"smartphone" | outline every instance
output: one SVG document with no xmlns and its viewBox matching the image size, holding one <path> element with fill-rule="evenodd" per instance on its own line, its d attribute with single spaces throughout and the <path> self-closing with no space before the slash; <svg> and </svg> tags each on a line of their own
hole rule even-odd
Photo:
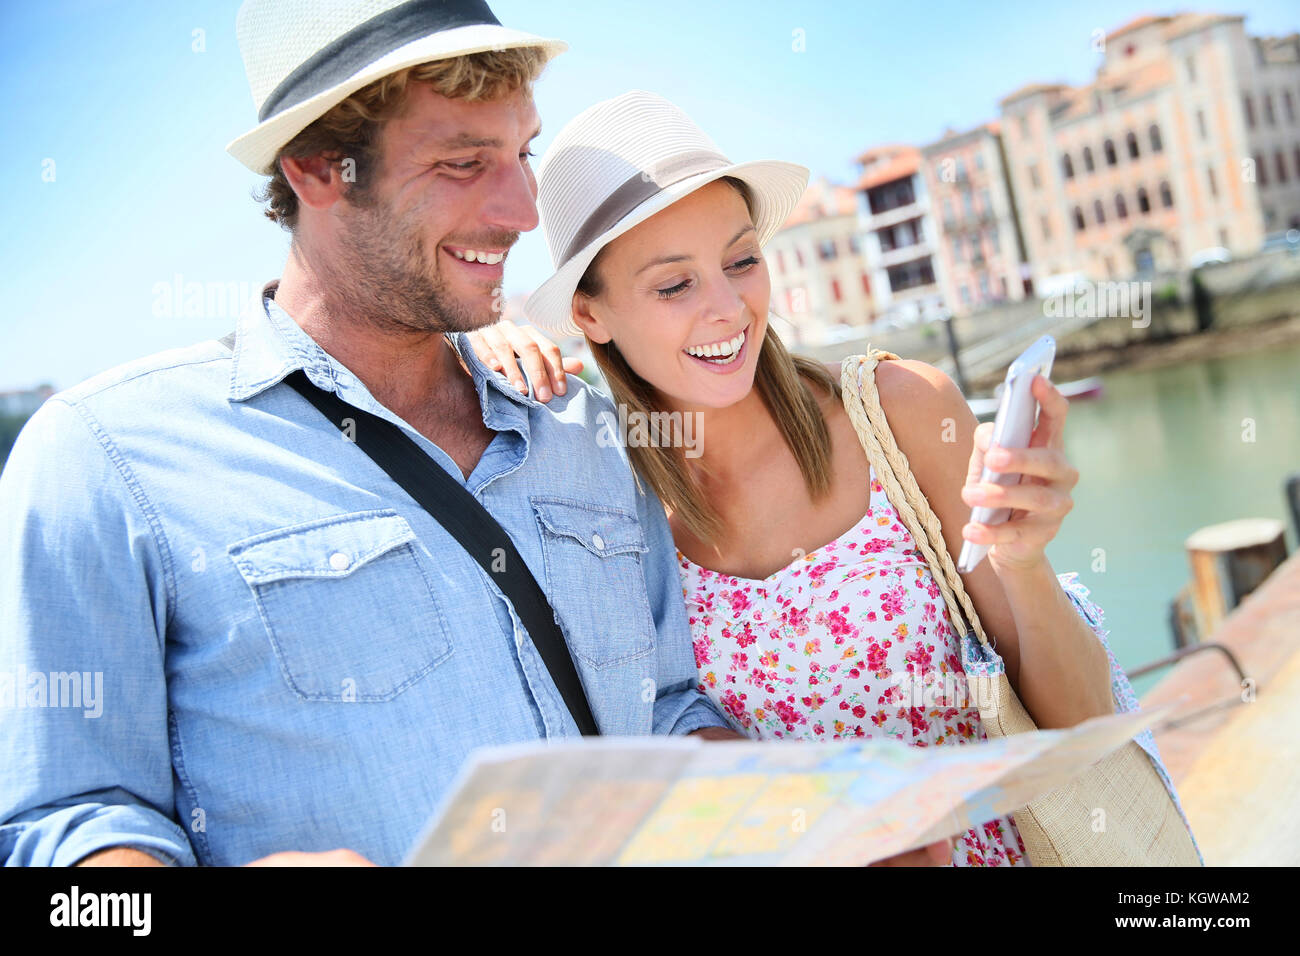
<svg viewBox="0 0 1300 956">
<path fill-rule="evenodd" d="M 1038 403 L 1031 393 L 1031 386 L 1035 377 L 1040 374 L 1049 379 L 1056 346 L 1053 336 L 1043 336 L 1032 344 L 1012 362 L 1007 372 L 995 421 L 990 447 L 1027 448 L 1036 423 Z M 964 540 L 957 566 L 960 573 L 970 573 L 988 553 L 989 546 Z M 1009 518 L 1011 508 L 972 507 L 970 522 L 991 525 L 1003 523 Z M 1018 473 L 996 472 L 985 466 L 980 480 L 1006 486 L 1018 484 L 1022 476 Z"/>
</svg>

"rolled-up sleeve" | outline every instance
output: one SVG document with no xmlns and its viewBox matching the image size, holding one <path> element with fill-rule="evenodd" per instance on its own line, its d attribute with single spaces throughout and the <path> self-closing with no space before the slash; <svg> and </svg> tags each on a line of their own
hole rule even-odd
<svg viewBox="0 0 1300 956">
<path fill-rule="evenodd" d="M 1108 642 L 1108 631 L 1104 626 L 1104 611 L 1089 598 L 1090 590 L 1079 581 L 1077 572 L 1058 574 L 1058 581 L 1078 613 L 1093 631 L 1106 653 L 1111 671 L 1112 694 L 1115 704 L 1115 712 L 1132 712 L 1140 709 L 1140 704 L 1126 673 L 1119 664 Z M 1145 752 L 1163 783 L 1189 833 L 1198 856 L 1204 866 L 1204 860 L 1171 778 L 1160 755 L 1152 732 L 1148 729 L 1135 736 L 1134 740 Z"/>
<path fill-rule="evenodd" d="M 0 767 L 0 859 L 7 865 L 70 865 L 99 850 L 119 846 L 139 849 L 171 864 L 192 865 L 196 862 L 186 831 L 173 818 L 173 782 L 164 655 L 170 577 L 161 527 L 128 465 L 90 411 L 55 396 L 42 405 L 22 430 L 0 477 Z"/>
<path fill-rule="evenodd" d="M 706 727 L 731 727 L 708 698 L 698 690 L 690 630 L 675 560 L 675 548 L 663 506 L 651 487 L 640 481 L 645 494 L 638 494 L 638 510 L 648 548 L 643 564 L 647 591 L 655 621 L 658 675 L 653 716 L 653 733 L 681 735 Z"/>
</svg>

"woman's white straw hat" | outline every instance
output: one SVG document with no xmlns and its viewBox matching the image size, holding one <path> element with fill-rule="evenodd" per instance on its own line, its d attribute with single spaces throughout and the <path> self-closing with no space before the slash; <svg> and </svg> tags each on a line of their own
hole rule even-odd
<svg viewBox="0 0 1300 956">
<path fill-rule="evenodd" d="M 783 224 L 806 189 L 810 170 L 799 165 L 771 160 L 732 164 L 713 141 L 680 109 L 659 95 L 642 91 L 632 91 L 594 105 L 577 116 L 558 133 L 538 167 L 539 214 L 556 272 L 527 299 L 524 309 L 527 319 L 538 328 L 565 335 L 583 335 L 571 316 L 574 291 L 590 263 L 606 244 L 696 189 L 728 175 L 742 181 L 750 188 L 758 242 L 763 245 Z"/>
<path fill-rule="evenodd" d="M 228 144 L 227 151 L 254 172 L 270 176 L 277 152 L 314 121 L 356 91 L 389 74 L 423 63 L 475 53 L 522 47 L 541 47 L 548 59 L 568 48 L 563 41 L 543 38 L 501 26 L 484 0 L 246 0 L 237 14 L 236 33 L 260 124 Z"/>
</svg>

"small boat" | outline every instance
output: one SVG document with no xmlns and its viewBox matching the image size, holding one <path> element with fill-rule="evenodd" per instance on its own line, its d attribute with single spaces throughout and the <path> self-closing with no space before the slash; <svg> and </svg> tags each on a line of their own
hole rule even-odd
<svg viewBox="0 0 1300 956">
<path fill-rule="evenodd" d="M 1103 386 L 1101 379 L 1097 377 L 1088 378 L 1060 384 L 1056 386 L 1059 392 L 1069 400 L 1096 398 L 1102 394 Z M 979 421 L 990 420 L 995 417 L 1000 401 L 1000 397 L 1003 385 L 999 384 L 992 397 L 968 399 L 968 404 Z"/>
</svg>

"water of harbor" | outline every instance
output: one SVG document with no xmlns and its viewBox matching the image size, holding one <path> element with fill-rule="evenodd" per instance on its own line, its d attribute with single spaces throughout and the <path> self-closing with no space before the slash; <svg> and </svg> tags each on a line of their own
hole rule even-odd
<svg viewBox="0 0 1300 956">
<path fill-rule="evenodd" d="M 1191 575 L 1182 542 L 1199 527 L 1238 518 L 1269 517 L 1284 521 L 1289 552 L 1297 545 L 1282 490 L 1285 475 L 1300 471 L 1300 345 L 1138 371 L 1103 373 L 1104 394 L 1098 399 L 1072 401 L 1066 427 L 1066 452 L 1081 474 L 1074 492 L 1075 506 L 1046 552 L 1057 572 L 1076 570 L 1105 612 L 1112 648 L 1124 668 L 1136 667 L 1175 649 L 1168 621 L 1168 605 Z M 1139 696 L 1166 672 L 1161 671 L 1133 682 Z"/>
</svg>

